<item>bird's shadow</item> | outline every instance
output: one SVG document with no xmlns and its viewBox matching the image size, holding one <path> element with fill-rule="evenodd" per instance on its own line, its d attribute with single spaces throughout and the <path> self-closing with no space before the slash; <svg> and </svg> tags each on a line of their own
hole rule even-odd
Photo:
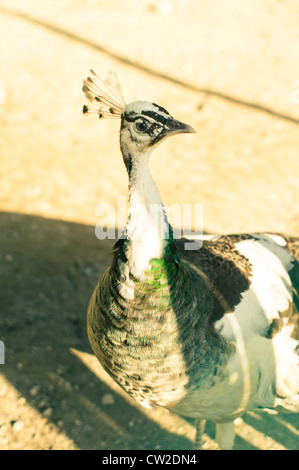
<svg viewBox="0 0 299 470">
<path fill-rule="evenodd" d="M 162 425 L 149 419 L 145 414 L 102 381 L 73 354 L 72 349 L 92 355 L 86 332 L 86 312 L 89 298 L 99 277 L 110 264 L 113 240 L 98 240 L 95 236 L 94 227 L 44 218 L 13 213 L 1 213 L 0 255 L 2 260 L 0 271 L 1 288 L 0 299 L 1 308 L 0 325 L 0 337 L 5 345 L 5 364 L 0 366 L 0 370 L 31 406 L 44 415 L 72 440 L 77 448 L 84 449 L 153 449 L 157 447 L 165 449 L 192 449 L 192 443 L 189 439 L 167 431 Z M 113 402 L 105 400 L 108 394 L 113 396 Z"/>
</svg>

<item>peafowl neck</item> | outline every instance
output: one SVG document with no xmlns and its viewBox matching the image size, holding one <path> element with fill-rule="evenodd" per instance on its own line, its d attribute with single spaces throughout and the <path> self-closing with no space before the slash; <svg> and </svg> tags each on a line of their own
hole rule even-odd
<svg viewBox="0 0 299 470">
<path fill-rule="evenodd" d="M 129 202 L 128 221 L 126 227 L 126 236 L 129 241 L 126 254 L 130 272 L 138 279 L 144 278 L 144 273 L 150 269 L 150 260 L 162 258 L 164 250 L 168 243 L 169 235 L 169 225 L 166 213 L 159 192 L 150 172 L 148 164 L 151 151 L 139 156 L 133 160 L 127 155 L 127 168 L 129 176 Z"/>
</svg>

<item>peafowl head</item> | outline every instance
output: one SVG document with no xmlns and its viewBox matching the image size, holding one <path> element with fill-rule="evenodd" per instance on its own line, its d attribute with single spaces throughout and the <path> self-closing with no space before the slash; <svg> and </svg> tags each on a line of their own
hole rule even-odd
<svg viewBox="0 0 299 470">
<path fill-rule="evenodd" d="M 157 104 L 145 101 L 135 101 L 129 104 L 125 103 L 120 85 L 115 74 L 111 74 L 106 80 L 102 81 L 93 70 L 90 70 L 91 76 L 84 80 L 82 89 L 91 104 L 83 106 L 83 113 L 92 113 L 97 114 L 100 119 L 105 117 L 121 119 L 120 138 L 120 145 L 125 163 L 128 169 L 128 163 L 142 155 L 146 155 L 150 153 L 156 145 L 166 138 L 181 133 L 194 133 L 195 131 L 192 127 L 175 119 L 169 114 L 167 110 Z"/>
</svg>

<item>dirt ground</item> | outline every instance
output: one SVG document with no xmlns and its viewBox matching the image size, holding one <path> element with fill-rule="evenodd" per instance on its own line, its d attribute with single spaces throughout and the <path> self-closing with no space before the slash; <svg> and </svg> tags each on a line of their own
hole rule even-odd
<svg viewBox="0 0 299 470">
<path fill-rule="evenodd" d="M 155 153 L 151 167 L 166 204 L 201 203 L 204 209 L 204 228 L 206 232 L 280 231 L 299 235 L 299 161 L 298 157 L 299 127 L 299 65 L 299 6 L 297 0 L 253 0 L 249 2 L 234 0 L 52 0 L 0 0 L 0 179 L 0 339 L 5 343 L 5 364 L 0 366 L 0 449 L 191 449 L 195 432 L 193 422 L 159 409 L 145 410 L 134 403 L 110 380 L 94 357 L 88 342 L 85 323 L 87 303 L 98 278 L 110 263 L 113 240 L 98 240 L 95 235 L 95 225 L 102 222 L 95 213 L 98 204 L 111 203 L 110 223 L 121 227 L 125 220 L 118 216 L 118 197 L 127 195 L 127 177 L 118 147 L 118 120 L 99 121 L 92 116 L 82 116 L 81 82 L 91 67 L 104 77 L 111 69 L 117 72 L 127 102 L 143 99 L 160 103 L 174 116 L 196 128 L 197 134 L 170 138 Z M 299 425 L 297 416 L 248 413 L 237 422 L 236 449 L 299 449 Z M 214 423 L 206 423 L 205 448 L 216 449 Z"/>
</svg>

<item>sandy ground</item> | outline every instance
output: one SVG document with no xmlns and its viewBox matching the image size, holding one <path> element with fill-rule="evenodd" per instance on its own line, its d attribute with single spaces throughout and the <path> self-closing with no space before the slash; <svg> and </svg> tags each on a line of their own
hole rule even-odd
<svg viewBox="0 0 299 470">
<path fill-rule="evenodd" d="M 127 101 L 144 99 L 162 104 L 176 117 L 197 129 L 197 135 L 174 137 L 160 147 L 153 158 L 152 170 L 164 201 L 169 205 L 176 203 L 202 204 L 204 209 L 204 229 L 209 232 L 278 231 L 299 234 L 298 188 L 299 184 L 298 144 L 299 130 L 298 54 L 299 44 L 299 8 L 297 0 L 253 0 L 249 2 L 234 0 L 137 0 L 52 0 L 1 0 L 0 5 L 0 162 L 1 187 L 0 192 L 0 338 L 5 344 L 5 364 L 0 366 L 0 449 L 191 449 L 194 436 L 193 422 L 173 415 L 165 410 L 144 410 L 129 399 L 109 379 L 93 356 L 86 336 L 85 317 L 88 300 L 97 280 L 111 261 L 110 253 L 113 240 L 97 240 L 94 229 L 101 220 L 94 214 L 98 204 L 111 203 L 110 225 L 118 215 L 118 196 L 127 196 L 127 178 L 118 147 L 118 121 L 102 121 L 81 115 L 83 100 L 81 81 L 91 67 L 104 77 L 111 69 L 117 72 Z M 291 415 L 272 415 L 249 413 L 237 423 L 236 449 L 299 449 L 298 417 Z M 215 448 L 213 423 L 206 423 L 205 448 Z M 120 216 L 116 226 L 125 222 Z"/>
</svg>

